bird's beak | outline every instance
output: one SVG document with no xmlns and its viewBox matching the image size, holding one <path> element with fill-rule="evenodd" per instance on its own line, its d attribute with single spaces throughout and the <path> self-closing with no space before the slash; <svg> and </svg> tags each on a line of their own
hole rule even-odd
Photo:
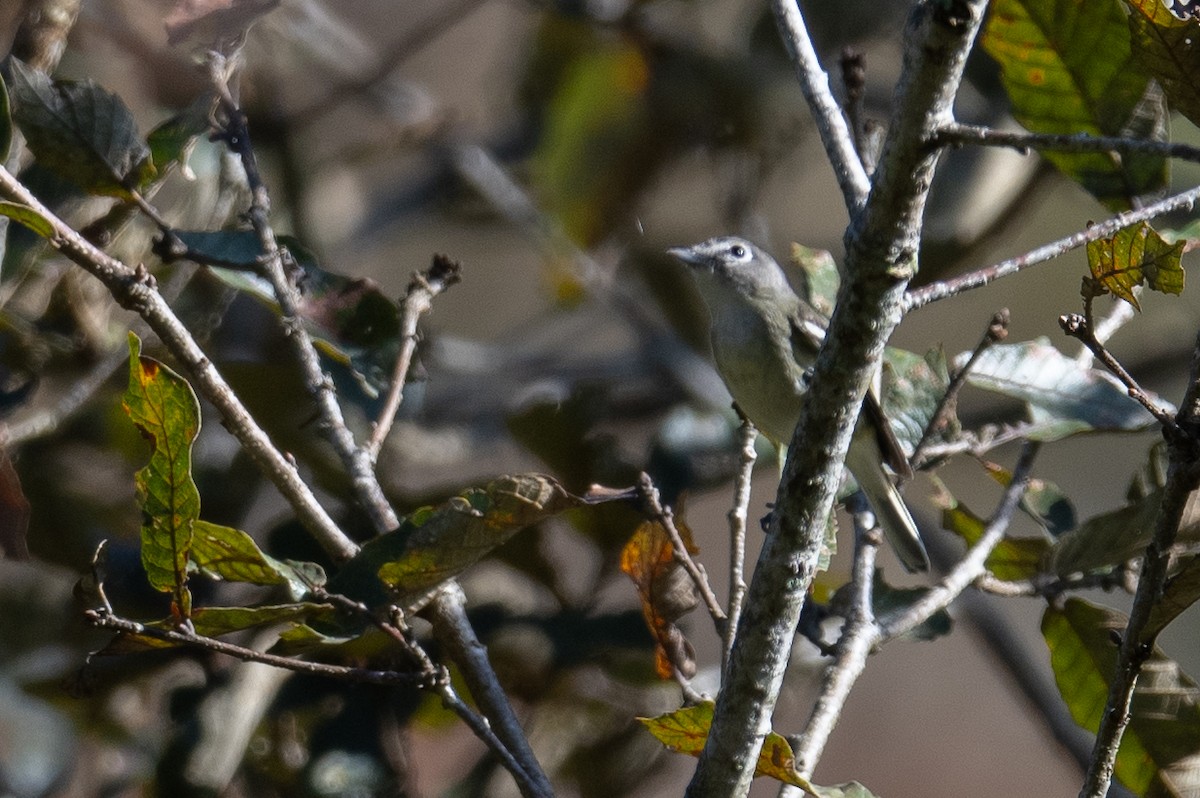
<svg viewBox="0 0 1200 798">
<path fill-rule="evenodd" d="M 672 247 L 667 250 L 667 253 L 684 263 L 690 266 L 698 266 L 703 264 L 704 260 L 703 256 L 699 255 L 693 248 L 687 247 Z"/>
</svg>

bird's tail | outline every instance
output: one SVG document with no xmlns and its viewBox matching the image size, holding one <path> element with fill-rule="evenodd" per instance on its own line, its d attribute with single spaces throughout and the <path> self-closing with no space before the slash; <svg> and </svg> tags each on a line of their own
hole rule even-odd
<svg viewBox="0 0 1200 798">
<path fill-rule="evenodd" d="M 856 432 L 845 463 L 855 478 L 875 513 L 889 543 L 894 549 L 903 565 L 911 572 L 928 571 L 930 566 L 928 556 L 914 520 L 895 485 L 883 467 L 882 455 L 871 431 L 861 427 Z"/>
</svg>

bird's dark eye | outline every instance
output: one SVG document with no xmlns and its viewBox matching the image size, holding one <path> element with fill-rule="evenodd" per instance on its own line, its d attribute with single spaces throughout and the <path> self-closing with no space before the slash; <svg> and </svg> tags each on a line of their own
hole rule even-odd
<svg viewBox="0 0 1200 798">
<path fill-rule="evenodd" d="M 746 256 L 746 248 L 738 243 L 730 247 L 730 254 L 735 258 L 740 259 Z"/>
</svg>

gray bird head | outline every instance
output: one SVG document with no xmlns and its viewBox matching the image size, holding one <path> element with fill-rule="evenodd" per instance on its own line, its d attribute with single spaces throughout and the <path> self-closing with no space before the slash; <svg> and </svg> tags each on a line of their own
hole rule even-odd
<svg viewBox="0 0 1200 798">
<path fill-rule="evenodd" d="M 712 297 L 730 292 L 747 299 L 761 299 L 770 300 L 794 296 L 784 272 L 769 254 L 751 242 L 735 236 L 723 236 L 709 239 L 693 246 L 671 248 L 667 252 L 689 266 L 703 295 L 711 303 Z"/>
</svg>

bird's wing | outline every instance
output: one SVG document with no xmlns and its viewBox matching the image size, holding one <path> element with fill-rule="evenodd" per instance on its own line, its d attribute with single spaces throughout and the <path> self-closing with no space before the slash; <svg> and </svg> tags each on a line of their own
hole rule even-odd
<svg viewBox="0 0 1200 798">
<path fill-rule="evenodd" d="M 913 473 L 904 451 L 894 433 L 881 406 L 877 388 L 873 384 L 865 397 L 860 419 L 870 424 L 884 461 L 901 479 L 912 479 Z M 801 302 L 789 316 L 791 327 L 791 341 L 794 359 L 806 369 L 810 367 L 823 340 L 828 324 L 827 320 L 816 311 Z"/>
</svg>

